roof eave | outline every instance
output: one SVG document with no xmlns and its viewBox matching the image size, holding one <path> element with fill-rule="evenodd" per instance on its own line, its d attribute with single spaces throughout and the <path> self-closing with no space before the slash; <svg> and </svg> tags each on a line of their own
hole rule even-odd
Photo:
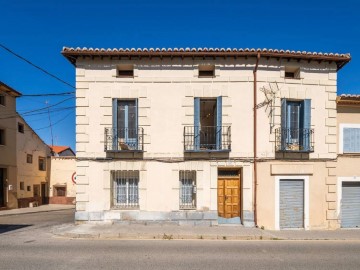
<svg viewBox="0 0 360 270">
<path fill-rule="evenodd" d="M 22 94 L 6 84 L 0 81 L 0 89 L 2 89 L 6 92 L 15 97 L 19 97 L 23 95 Z"/>
<path fill-rule="evenodd" d="M 337 70 L 339 70 L 349 62 L 351 61 L 351 55 L 345 55 L 347 56 L 316 54 L 303 54 L 284 52 L 270 52 L 268 51 L 264 52 L 253 50 L 255 51 L 122 51 L 84 50 L 72 50 L 66 48 L 65 47 L 61 53 L 66 58 L 75 66 L 78 57 L 149 57 L 223 57 L 256 57 L 260 53 L 261 56 L 269 58 L 284 59 L 293 59 L 313 61 L 317 61 L 322 62 L 322 61 L 335 62 L 337 65 Z"/>
</svg>

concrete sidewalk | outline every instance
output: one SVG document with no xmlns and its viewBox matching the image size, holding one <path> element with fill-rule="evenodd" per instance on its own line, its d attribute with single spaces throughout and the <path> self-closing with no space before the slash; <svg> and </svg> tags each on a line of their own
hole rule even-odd
<svg viewBox="0 0 360 270">
<path fill-rule="evenodd" d="M 54 204 L 51 204 L 47 205 L 43 205 L 36 207 L 21 208 L 17 209 L 5 210 L 0 211 L 0 216 L 20 215 L 25 214 L 43 212 L 47 212 L 64 210 L 71 209 L 75 209 L 75 205 L 70 205 Z"/>
<path fill-rule="evenodd" d="M 263 230 L 256 228 L 247 228 L 240 226 L 183 226 L 168 224 L 150 224 L 146 225 L 140 224 L 131 224 L 127 225 L 121 224 L 82 224 L 78 225 L 66 225 L 54 227 L 53 232 L 56 236 L 71 238 L 96 239 L 162 239 L 167 240 L 178 239 L 233 240 L 353 240 L 360 241 L 360 230 L 356 229 L 352 230 L 316 231 L 293 230 L 279 231 L 273 231 Z"/>
</svg>

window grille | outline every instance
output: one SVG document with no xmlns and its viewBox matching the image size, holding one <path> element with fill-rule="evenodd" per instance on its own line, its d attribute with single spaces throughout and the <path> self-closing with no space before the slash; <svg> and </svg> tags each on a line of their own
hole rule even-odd
<svg viewBox="0 0 360 270">
<path fill-rule="evenodd" d="M 194 171 L 180 171 L 179 173 L 180 187 L 180 192 L 179 196 L 180 196 L 179 200 L 180 204 L 180 209 L 196 209 L 196 190 L 197 192 L 196 185 L 196 172 Z"/>
<path fill-rule="evenodd" d="M 121 208 L 139 208 L 139 171 L 113 171 L 113 206 Z"/>
</svg>

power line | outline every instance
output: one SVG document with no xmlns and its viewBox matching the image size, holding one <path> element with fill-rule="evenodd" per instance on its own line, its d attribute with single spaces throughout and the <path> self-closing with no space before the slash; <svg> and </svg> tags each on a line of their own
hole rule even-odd
<svg viewBox="0 0 360 270">
<path fill-rule="evenodd" d="M 67 117 L 73 113 L 74 112 L 71 112 L 69 113 L 59 120 L 53 124 L 46 127 L 35 129 L 33 130 L 40 130 L 48 128 L 53 126 L 61 122 L 67 118 Z"/>
<path fill-rule="evenodd" d="M 26 115 L 33 114 L 35 112 L 43 111 L 58 105 L 67 101 L 71 99 L 74 99 L 74 97 L 70 97 L 70 98 L 65 99 L 55 104 L 38 109 L 36 109 L 24 112 L 23 111 L 22 115 L 28 116 Z M 12 113 L 9 113 L 8 115 L 4 117 L 0 117 L 0 119 L 4 119 L 16 117 L 17 113 L 16 114 Z"/>
<path fill-rule="evenodd" d="M 23 57 L 6 47 L 2 44 L 0 42 L 0 47 L 2 47 L 2 48 L 10 53 L 15 56 L 26 62 L 32 66 L 36 68 L 53 78 L 75 89 L 75 86 L 74 86 L 58 77 L 55 75 L 54 75 L 46 70 L 36 65 L 30 61 Z"/>
<path fill-rule="evenodd" d="M 11 115 L 9 115 L 5 117 L 1 117 L 0 120 L 4 119 L 8 119 L 15 118 L 19 115 L 21 115 L 25 117 L 29 117 L 34 116 L 47 114 L 49 112 L 45 111 L 39 111 L 41 112 L 37 112 L 26 114 L 15 113 Z M 51 110 L 50 113 L 61 112 L 61 111 L 72 110 L 76 108 L 76 106 L 71 106 L 67 107 L 63 107 L 57 108 Z"/>
<path fill-rule="evenodd" d="M 59 102 L 52 105 L 47 106 L 43 108 L 33 110 L 26 112 L 22 113 L 24 114 L 27 114 L 33 112 L 45 110 L 52 107 L 56 106 L 67 101 L 68 100 L 72 99 L 75 97 L 71 97 L 66 99 L 65 99 Z"/>
<path fill-rule="evenodd" d="M 75 94 L 75 92 L 73 91 L 71 92 L 55 93 L 39 94 L 24 94 L 20 96 L 20 98 L 23 97 L 35 97 L 52 96 L 57 96 L 68 95 Z"/>
<path fill-rule="evenodd" d="M 45 129 L 50 127 L 51 126 L 49 125 L 41 128 L 33 129 L 31 128 L 30 124 L 25 121 L 26 123 L 31 129 L 24 129 L 24 131 L 33 131 Z M 70 115 L 74 112 L 72 111 L 71 111 L 62 118 L 57 121 L 51 125 L 52 126 L 53 126 L 59 123 L 64 120 Z M 16 130 L 16 131 L 19 129 L 15 128 L 6 128 L 10 130 Z M 16 116 L 19 117 L 23 117 L 20 115 Z M 29 121 L 33 121 L 35 120 L 31 120 Z M 47 113 L 46 111 L 45 113 Z"/>
</svg>

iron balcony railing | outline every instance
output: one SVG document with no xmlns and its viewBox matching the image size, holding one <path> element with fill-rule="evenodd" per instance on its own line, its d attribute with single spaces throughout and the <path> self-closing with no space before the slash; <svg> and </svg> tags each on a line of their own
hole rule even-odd
<svg viewBox="0 0 360 270">
<path fill-rule="evenodd" d="M 277 128 L 275 131 L 275 136 L 276 138 L 275 143 L 275 147 L 277 152 L 314 152 L 314 130 L 307 128 Z"/>
<path fill-rule="evenodd" d="M 231 151 L 231 126 L 184 126 L 184 152 L 191 152 L 206 151 L 204 152 L 213 151 Z"/>
<path fill-rule="evenodd" d="M 142 127 L 138 127 L 137 129 L 123 128 L 116 128 L 118 129 L 110 128 L 105 128 L 104 136 L 105 136 L 104 144 L 104 148 L 105 152 L 121 152 L 128 151 L 132 152 L 137 151 L 143 151 L 144 139 L 144 132 Z"/>
</svg>

